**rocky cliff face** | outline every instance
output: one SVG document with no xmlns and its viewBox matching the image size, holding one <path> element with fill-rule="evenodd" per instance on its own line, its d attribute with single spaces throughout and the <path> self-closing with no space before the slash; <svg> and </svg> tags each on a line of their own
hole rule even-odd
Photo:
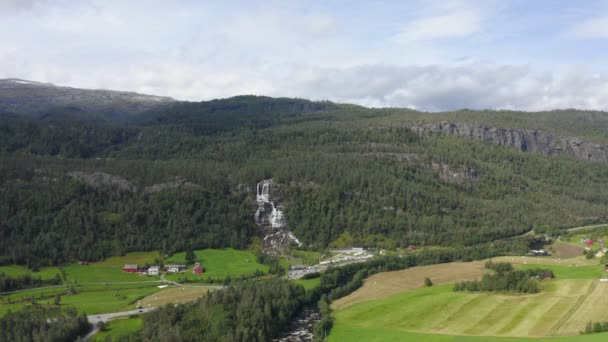
<svg viewBox="0 0 608 342">
<path fill-rule="evenodd" d="M 560 136 L 550 132 L 532 129 L 508 128 L 502 128 L 490 127 L 475 123 L 457 122 L 448 122 L 443 121 L 439 122 L 421 125 L 411 125 L 410 128 L 415 132 L 422 135 L 434 133 L 445 134 L 490 142 L 501 145 L 513 147 L 525 152 L 538 152 L 547 155 L 565 155 L 579 160 L 602 161 L 608 161 L 608 145 L 604 145 L 586 141 L 575 137 L 568 137 Z"/>
</svg>

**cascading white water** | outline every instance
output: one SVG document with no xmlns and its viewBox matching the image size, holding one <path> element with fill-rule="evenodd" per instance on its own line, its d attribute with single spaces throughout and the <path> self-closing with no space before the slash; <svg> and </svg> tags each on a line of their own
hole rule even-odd
<svg viewBox="0 0 608 342">
<path fill-rule="evenodd" d="M 255 215 L 255 221 L 257 225 L 270 224 L 274 228 L 281 228 L 286 226 L 284 215 L 281 209 L 275 206 L 274 202 L 270 201 L 272 181 L 270 178 L 257 184 L 256 200 L 258 204 L 258 208 Z M 270 210 L 270 215 L 266 214 Z"/>
<path fill-rule="evenodd" d="M 272 191 L 273 183 L 272 179 L 267 179 L 258 183 L 256 187 L 256 201 L 258 205 L 254 218 L 256 224 L 263 226 L 268 224 L 272 229 L 272 231 L 267 231 L 264 240 L 272 241 L 294 241 L 297 245 L 301 245 L 301 243 L 287 228 L 287 224 L 285 216 L 280 205 L 276 205 L 272 200 Z"/>
</svg>

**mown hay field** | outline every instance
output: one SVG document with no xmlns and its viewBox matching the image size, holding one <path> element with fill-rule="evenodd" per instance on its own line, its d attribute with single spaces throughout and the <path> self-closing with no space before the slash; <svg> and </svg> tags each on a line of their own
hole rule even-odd
<svg viewBox="0 0 608 342">
<path fill-rule="evenodd" d="M 525 295 L 454 292 L 452 285 L 438 285 L 424 288 L 422 282 L 425 276 L 430 276 L 436 283 L 451 283 L 467 278 L 477 278 L 483 271 L 483 263 L 453 263 L 375 275 L 367 280 L 363 287 L 349 296 L 336 301 L 333 306 L 336 321 L 330 336 L 331 341 L 347 340 L 356 341 L 384 341 L 409 339 L 424 341 L 480 341 L 491 340 L 508 341 L 512 339 L 519 341 L 523 338 L 531 338 L 535 341 L 552 340 L 595 341 L 608 340 L 608 334 L 577 336 L 589 321 L 608 321 L 608 316 L 608 283 L 598 281 L 596 276 L 601 266 L 565 266 L 561 264 L 549 266 L 558 274 L 575 276 L 569 279 L 563 278 L 543 281 L 543 290 L 540 294 Z M 435 281 L 432 276 L 438 270 L 446 273 L 440 281 Z M 458 270 L 475 270 L 479 273 L 466 273 L 458 279 Z M 522 264 L 516 266 L 525 268 L 547 266 Z M 378 282 L 384 279 L 391 280 L 383 288 Z M 375 334 L 385 335 L 383 339 L 367 337 Z M 448 269 L 455 273 L 447 276 Z M 400 289 L 394 288 L 400 284 Z"/>
<path fill-rule="evenodd" d="M 362 287 L 348 296 L 339 299 L 332 303 L 332 309 L 342 309 L 354 304 L 370 300 L 386 298 L 398 293 L 418 288 L 423 287 L 425 277 L 429 277 L 435 285 L 449 284 L 457 281 L 477 279 L 481 277 L 484 271 L 484 261 L 465 263 L 461 262 L 440 264 L 424 266 L 420 266 L 398 271 L 378 273 L 366 279 Z"/>
</svg>

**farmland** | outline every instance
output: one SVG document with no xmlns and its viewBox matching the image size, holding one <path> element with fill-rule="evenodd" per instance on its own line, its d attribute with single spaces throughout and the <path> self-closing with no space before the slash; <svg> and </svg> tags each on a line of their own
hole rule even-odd
<svg viewBox="0 0 608 342">
<path fill-rule="evenodd" d="M 108 258 L 104 261 L 85 264 L 72 263 L 61 267 L 45 267 L 35 273 L 21 266 L 1 266 L 0 271 L 14 277 L 27 274 L 45 279 L 54 278 L 58 273 L 63 281 L 63 285 L 51 288 L 39 289 L 32 289 L 0 296 L 0 316 L 9 310 L 14 311 L 31 304 L 52 305 L 55 295 L 60 295 L 61 306 L 75 308 L 79 311 L 91 314 L 120 311 L 134 308 L 137 300 L 141 299 L 148 305 L 153 306 L 176 302 L 182 302 L 192 300 L 206 293 L 207 289 L 186 288 L 188 289 L 171 287 L 162 290 L 157 287 L 160 283 L 160 276 L 148 276 L 136 273 L 125 273 L 120 270 L 127 262 L 141 265 L 158 263 L 163 257 L 157 252 L 134 252 L 124 256 Z M 210 278 L 219 279 L 253 274 L 257 270 L 267 273 L 268 267 L 257 262 L 255 255 L 251 252 L 228 249 L 209 249 L 195 251 L 198 260 L 204 264 L 208 272 L 201 276 L 196 276 L 189 272 L 167 275 L 168 280 L 182 280 L 186 278 L 203 281 Z M 185 253 L 179 253 L 166 259 L 164 263 L 185 263 Z"/>
<path fill-rule="evenodd" d="M 398 293 L 418 288 L 423 286 L 425 277 L 430 277 L 436 285 L 451 283 L 462 280 L 472 280 L 480 277 L 483 273 L 483 262 L 473 262 L 471 263 L 454 263 L 415 267 L 403 270 L 376 274 L 368 278 L 360 289 L 350 295 L 337 300 L 332 304 L 332 308 L 337 309 L 345 308 L 353 304 L 369 300 L 386 298 Z"/>
<path fill-rule="evenodd" d="M 599 264 L 575 266 L 581 259 L 563 261 L 551 258 L 542 259 L 545 264 L 525 263 L 523 256 L 515 266 L 521 268 L 542 267 L 552 269 L 558 278 L 543 282 L 543 291 L 539 294 L 525 295 L 454 292 L 450 283 L 456 281 L 460 272 L 463 279 L 476 275 L 465 272 L 481 265 L 474 263 L 457 263 L 419 267 L 407 270 L 377 274 L 367 279 L 362 288 L 332 304 L 334 310 L 335 324 L 330 336 L 330 341 L 350 340 L 355 341 L 398 341 L 411 338 L 420 341 L 524 341 L 531 337 L 533 341 L 553 340 L 574 341 L 599 341 L 608 338 L 608 334 L 577 336 L 589 321 L 608 321 L 608 312 L 604 309 L 608 303 L 608 283 L 597 281 L 603 272 Z M 429 275 L 437 285 L 423 288 L 422 278 Z"/>
<path fill-rule="evenodd" d="M 159 291 L 158 284 L 150 283 L 143 283 L 139 284 L 105 285 L 76 286 L 76 293 L 69 293 L 68 287 L 48 289 L 40 289 L 13 294 L 9 296 L 3 296 L 0 300 L 0 316 L 6 313 L 8 310 L 15 311 L 34 302 L 38 305 L 53 305 L 56 293 L 60 295 L 61 299 L 60 305 L 63 307 L 72 307 L 83 313 L 92 314 L 121 311 L 134 309 L 137 301 L 146 296 Z"/>
<path fill-rule="evenodd" d="M 190 272 L 185 272 L 181 274 L 167 274 L 166 279 L 174 281 L 192 280 L 193 281 L 203 281 L 207 279 L 224 279 L 227 277 L 237 277 L 245 275 L 252 275 L 257 271 L 268 272 L 268 266 L 258 263 L 255 255 L 249 251 L 229 249 L 207 249 L 194 251 L 197 261 L 202 263 L 206 269 L 206 273 L 199 275 L 195 275 Z M 185 263 L 185 253 L 178 253 L 166 260 L 165 263 Z"/>
<path fill-rule="evenodd" d="M 146 297 L 141 300 L 141 307 L 156 307 L 172 303 L 185 303 L 190 302 L 208 293 L 208 288 L 184 287 L 169 287 L 164 289 Z"/>
</svg>

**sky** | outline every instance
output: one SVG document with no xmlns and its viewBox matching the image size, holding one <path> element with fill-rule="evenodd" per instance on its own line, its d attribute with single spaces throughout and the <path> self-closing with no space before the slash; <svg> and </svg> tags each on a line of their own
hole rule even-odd
<svg viewBox="0 0 608 342">
<path fill-rule="evenodd" d="M 406 107 L 427 111 L 469 109 L 511 109 L 532 111 L 565 108 L 608 110 L 608 1 L 512 0 L 399 1 L 371 0 L 304 1 L 102 0 L 0 0 L 0 78 L 18 78 L 75 87 L 125 90 L 172 97 L 180 100 L 199 101 L 245 94 L 291 97 L 359 104 L 372 107 Z"/>
</svg>

